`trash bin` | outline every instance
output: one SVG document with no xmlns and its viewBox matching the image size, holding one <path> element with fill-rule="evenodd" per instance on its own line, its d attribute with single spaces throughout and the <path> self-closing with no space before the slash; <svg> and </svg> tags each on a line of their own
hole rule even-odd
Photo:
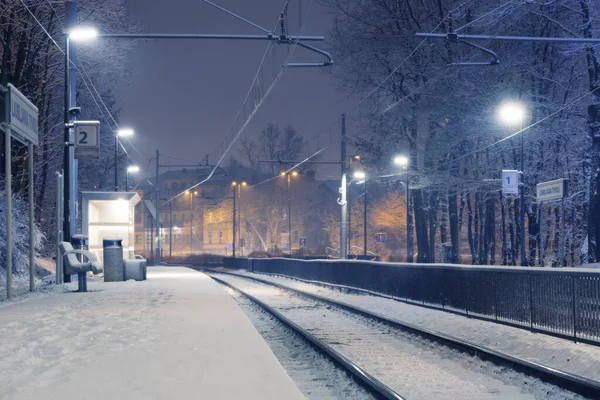
<svg viewBox="0 0 600 400">
<path fill-rule="evenodd" d="M 124 280 L 124 271 L 122 238 L 103 238 L 103 249 L 104 271 L 104 282 L 120 282 Z"/>
<path fill-rule="evenodd" d="M 452 251 L 452 245 L 448 243 L 443 243 L 442 246 L 442 262 L 445 263 L 451 263 L 453 262 Z"/>
<path fill-rule="evenodd" d="M 75 234 L 71 236 L 71 244 L 74 249 L 81 250 L 88 250 L 88 236 L 81 234 Z M 81 272 L 77 274 L 78 276 L 78 291 L 83 292 L 87 292 L 87 276 L 85 272 Z M 78 258 L 81 262 L 85 261 L 82 255 L 79 255 Z"/>
</svg>

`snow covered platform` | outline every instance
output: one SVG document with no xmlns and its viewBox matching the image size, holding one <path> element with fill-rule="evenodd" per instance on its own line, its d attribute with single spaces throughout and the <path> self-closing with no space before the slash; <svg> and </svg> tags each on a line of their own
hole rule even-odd
<svg viewBox="0 0 600 400">
<path fill-rule="evenodd" d="M 302 399 L 302 395 L 263 339 L 236 303 L 219 285 L 203 274 L 183 267 L 150 267 L 147 281 L 113 283 L 89 282 L 90 293 L 67 293 L 0 305 L 0 397 L 8 399 L 146 399 L 191 398 L 222 399 Z"/>
</svg>

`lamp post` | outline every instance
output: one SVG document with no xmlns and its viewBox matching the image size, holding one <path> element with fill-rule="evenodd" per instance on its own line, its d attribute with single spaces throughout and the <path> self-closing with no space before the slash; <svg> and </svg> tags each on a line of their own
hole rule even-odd
<svg viewBox="0 0 600 400">
<path fill-rule="evenodd" d="M 523 128 L 524 108 L 521 104 L 514 102 L 510 102 L 502 105 L 499 110 L 499 116 L 502 121 L 509 125 L 515 125 L 520 126 L 521 132 L 520 168 L 521 180 L 519 187 L 520 191 L 520 234 L 521 238 L 520 243 L 520 262 L 521 266 L 528 266 L 527 255 L 525 249 L 525 187 L 524 164 L 524 135 Z"/>
<path fill-rule="evenodd" d="M 97 36 L 96 30 L 88 28 L 75 28 L 76 18 L 76 1 L 65 1 L 66 25 L 68 30 L 65 36 L 65 76 L 64 99 L 64 134 L 63 138 L 64 148 L 63 160 L 64 182 L 63 240 L 70 241 L 72 234 L 76 233 L 77 226 L 76 219 L 77 187 L 77 164 L 74 158 L 74 140 L 72 132 L 73 123 L 80 112 L 76 105 L 76 48 L 72 43 L 90 40 Z M 68 274 L 65 281 L 70 282 Z"/>
<path fill-rule="evenodd" d="M 409 157 L 401 155 L 394 158 L 394 163 L 399 166 L 404 168 L 406 176 L 406 180 L 405 185 L 406 195 L 405 199 L 406 203 L 406 226 L 407 232 L 406 236 L 407 244 L 407 263 L 413 263 L 412 244 L 412 218 L 410 204 L 409 177 L 408 169 L 409 167 Z"/>
<path fill-rule="evenodd" d="M 126 193 L 128 190 L 128 177 L 130 173 L 135 173 L 139 172 L 139 167 L 136 165 L 131 165 L 127 167 L 126 172 L 125 189 Z"/>
<path fill-rule="evenodd" d="M 247 182 L 243 181 L 244 182 L 241 182 L 237 191 L 238 203 L 237 207 L 238 219 L 237 227 L 238 233 L 238 238 L 240 242 L 240 247 L 242 251 L 242 256 L 244 255 L 243 253 L 243 249 L 244 249 L 241 245 L 242 236 L 241 221 L 241 211 L 242 213 L 241 196 L 242 188 L 247 186 Z M 235 219 L 235 214 L 234 217 Z"/>
<path fill-rule="evenodd" d="M 119 130 L 115 132 L 115 153 L 114 157 L 115 161 L 114 165 L 115 175 L 114 177 L 115 191 L 118 191 L 118 153 L 119 137 L 129 137 L 133 135 L 134 133 L 132 129 L 119 129 Z"/>
<path fill-rule="evenodd" d="M 292 256 L 292 244 L 291 221 L 291 176 L 296 177 L 299 173 L 296 171 L 289 172 L 282 172 L 281 175 L 282 177 L 287 176 L 287 181 L 288 203 L 288 211 L 287 215 L 288 221 L 288 233 L 289 251 L 289 255 Z"/>
<path fill-rule="evenodd" d="M 363 184 L 364 207 L 363 216 L 363 254 L 366 259 L 367 255 L 367 180 L 366 173 L 362 171 L 356 171 L 353 176 L 354 179 L 358 181 L 357 184 Z"/>
<path fill-rule="evenodd" d="M 186 194 L 190 194 L 190 254 L 194 253 L 193 252 L 193 228 L 194 212 L 193 203 L 194 195 L 198 195 L 198 192 L 186 191 Z"/>
</svg>

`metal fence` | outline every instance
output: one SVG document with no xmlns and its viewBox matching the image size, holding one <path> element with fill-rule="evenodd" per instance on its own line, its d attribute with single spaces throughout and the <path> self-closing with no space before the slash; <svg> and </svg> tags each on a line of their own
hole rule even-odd
<svg viewBox="0 0 600 400">
<path fill-rule="evenodd" d="M 444 264 L 405 264 L 334 260 L 255 259 L 241 259 L 225 259 L 225 267 L 251 270 L 255 272 L 277 274 L 309 280 L 364 289 L 409 302 L 479 318 L 600 345 L 600 271 L 585 269 L 556 269 L 538 268 L 461 266 Z"/>
</svg>

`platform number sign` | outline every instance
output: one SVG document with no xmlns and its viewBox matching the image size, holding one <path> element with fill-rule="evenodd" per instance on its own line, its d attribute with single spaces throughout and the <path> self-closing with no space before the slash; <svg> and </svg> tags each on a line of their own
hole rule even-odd
<svg viewBox="0 0 600 400">
<path fill-rule="evenodd" d="M 100 125 L 99 121 L 78 121 L 74 122 L 75 132 L 74 138 L 75 142 L 75 159 L 99 159 L 100 157 L 99 153 L 100 147 L 99 137 L 100 131 Z"/>
<path fill-rule="evenodd" d="M 299 247 L 302 248 L 306 247 L 306 239 L 305 237 L 301 237 L 299 240 Z"/>
<path fill-rule="evenodd" d="M 377 233 L 376 236 L 376 242 L 379 243 L 385 243 L 386 241 L 386 234 L 384 233 Z"/>
<path fill-rule="evenodd" d="M 502 170 L 502 194 L 519 194 L 519 171 L 515 170 Z"/>
</svg>

